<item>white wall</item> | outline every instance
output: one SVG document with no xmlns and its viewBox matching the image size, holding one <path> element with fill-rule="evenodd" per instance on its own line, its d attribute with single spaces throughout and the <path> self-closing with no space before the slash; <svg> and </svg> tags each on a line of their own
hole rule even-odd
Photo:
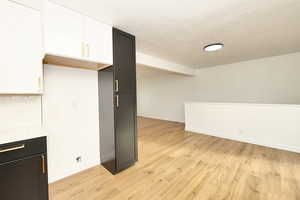
<svg viewBox="0 0 300 200">
<path fill-rule="evenodd" d="M 138 78 L 138 114 L 141 116 L 184 122 L 184 103 L 193 101 L 208 102 L 228 102 L 251 103 L 286 104 L 300 104 L 300 53 L 292 54 L 255 60 L 227 65 L 206 68 L 198 70 L 196 77 L 189 77 L 168 73 L 158 73 L 149 77 L 141 75 Z"/>
<path fill-rule="evenodd" d="M 300 105 L 256 104 L 241 104 L 237 103 L 233 104 L 229 103 L 187 103 L 185 106 L 185 118 L 186 130 L 188 131 L 205 134 L 256 144 L 266 146 L 298 152 L 300 153 Z"/>
<path fill-rule="evenodd" d="M 43 97 L 43 115 L 44 127 L 48 134 L 48 155 L 49 177 L 49 181 L 52 182 L 83 170 L 100 164 L 99 129 L 98 100 L 98 73 L 94 71 L 71 68 L 60 67 L 49 65 L 45 65 L 45 94 Z M 76 156 L 82 156 L 82 161 L 79 163 L 76 162 Z"/>
<path fill-rule="evenodd" d="M 36 136 L 42 136 L 43 134 L 41 127 L 41 96 L 16 96 L 0 95 L 0 143 L 6 143 L 14 141 L 19 140 L 27 139 Z"/>
</svg>

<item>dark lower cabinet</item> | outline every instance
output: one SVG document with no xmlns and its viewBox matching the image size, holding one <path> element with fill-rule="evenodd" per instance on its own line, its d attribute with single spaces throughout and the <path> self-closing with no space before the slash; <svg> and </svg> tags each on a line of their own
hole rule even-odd
<svg viewBox="0 0 300 200">
<path fill-rule="evenodd" d="M 136 97 L 130 94 L 119 94 L 119 105 L 115 109 L 115 131 L 116 153 L 117 157 L 116 161 L 116 165 L 118 170 L 122 170 L 127 168 L 132 165 L 137 161 L 136 154 L 136 127 L 135 129 L 136 123 L 136 105 L 135 101 Z"/>
<path fill-rule="evenodd" d="M 22 141 L 15 143 L 0 145 L 0 200 L 48 200 L 48 188 L 47 167 L 46 142 L 46 138 L 40 138 L 35 141 L 33 140 Z M 38 146 L 34 145 L 39 142 Z"/>
<path fill-rule="evenodd" d="M 112 173 L 115 174 L 133 165 L 138 160 L 137 135 L 136 93 L 136 64 L 135 37 L 118 29 L 113 29 L 113 51 L 114 61 L 112 66 L 103 70 L 99 71 L 99 102 L 100 136 L 100 150 L 101 164 Z"/>
</svg>

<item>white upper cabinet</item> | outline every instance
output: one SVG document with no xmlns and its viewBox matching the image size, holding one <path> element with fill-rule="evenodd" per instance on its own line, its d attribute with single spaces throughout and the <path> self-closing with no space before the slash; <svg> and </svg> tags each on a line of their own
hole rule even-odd
<svg viewBox="0 0 300 200">
<path fill-rule="evenodd" d="M 44 0 L 11 0 L 11 1 L 27 6 L 33 8 L 37 10 L 41 10 L 42 1 Z"/>
<path fill-rule="evenodd" d="M 97 21 L 86 16 L 85 21 L 85 40 L 86 48 L 87 54 L 86 52 L 86 57 L 92 60 L 99 62 L 103 62 L 107 63 L 112 64 L 112 52 L 113 54 L 112 45 L 112 27 Z"/>
<path fill-rule="evenodd" d="M 37 94 L 42 93 L 42 41 L 42 29 L 40 12 L 38 11 L 10 1 L 4 0 L 0 0 L 0 18 L 1 30 L 0 45 L 1 43 L 0 52 L 1 57 L 0 62 L 0 94 Z"/>
<path fill-rule="evenodd" d="M 50 2 L 46 2 L 45 17 L 44 31 L 45 37 L 44 36 L 45 41 L 45 49 L 46 53 L 70 57 L 80 58 L 83 54 L 83 48 L 82 50 L 83 42 L 83 36 L 84 30 L 83 23 L 83 19 L 82 15 L 71 10 L 55 4 Z"/>
<path fill-rule="evenodd" d="M 104 67 L 111 65 L 113 61 L 112 56 L 112 27 L 102 23 L 76 12 L 46 0 L 44 11 L 45 17 L 44 21 L 45 47 L 45 63 L 68 66 L 69 63 L 71 67 L 83 67 L 98 70 Z"/>
</svg>

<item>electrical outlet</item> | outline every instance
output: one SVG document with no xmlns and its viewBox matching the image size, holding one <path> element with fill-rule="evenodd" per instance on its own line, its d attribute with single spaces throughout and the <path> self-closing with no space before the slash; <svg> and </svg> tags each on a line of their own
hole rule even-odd
<svg viewBox="0 0 300 200">
<path fill-rule="evenodd" d="M 76 162 L 79 163 L 82 161 L 82 157 L 81 156 L 77 156 L 79 157 L 76 157 Z"/>
</svg>

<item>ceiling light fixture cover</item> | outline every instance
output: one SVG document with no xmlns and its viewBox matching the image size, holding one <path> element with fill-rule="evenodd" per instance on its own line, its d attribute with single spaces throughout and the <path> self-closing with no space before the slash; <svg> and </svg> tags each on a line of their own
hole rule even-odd
<svg viewBox="0 0 300 200">
<path fill-rule="evenodd" d="M 216 51 L 222 49 L 224 46 L 224 44 L 220 43 L 216 43 L 208 45 L 203 48 L 205 50 L 203 51 L 211 52 L 212 51 Z"/>
</svg>

